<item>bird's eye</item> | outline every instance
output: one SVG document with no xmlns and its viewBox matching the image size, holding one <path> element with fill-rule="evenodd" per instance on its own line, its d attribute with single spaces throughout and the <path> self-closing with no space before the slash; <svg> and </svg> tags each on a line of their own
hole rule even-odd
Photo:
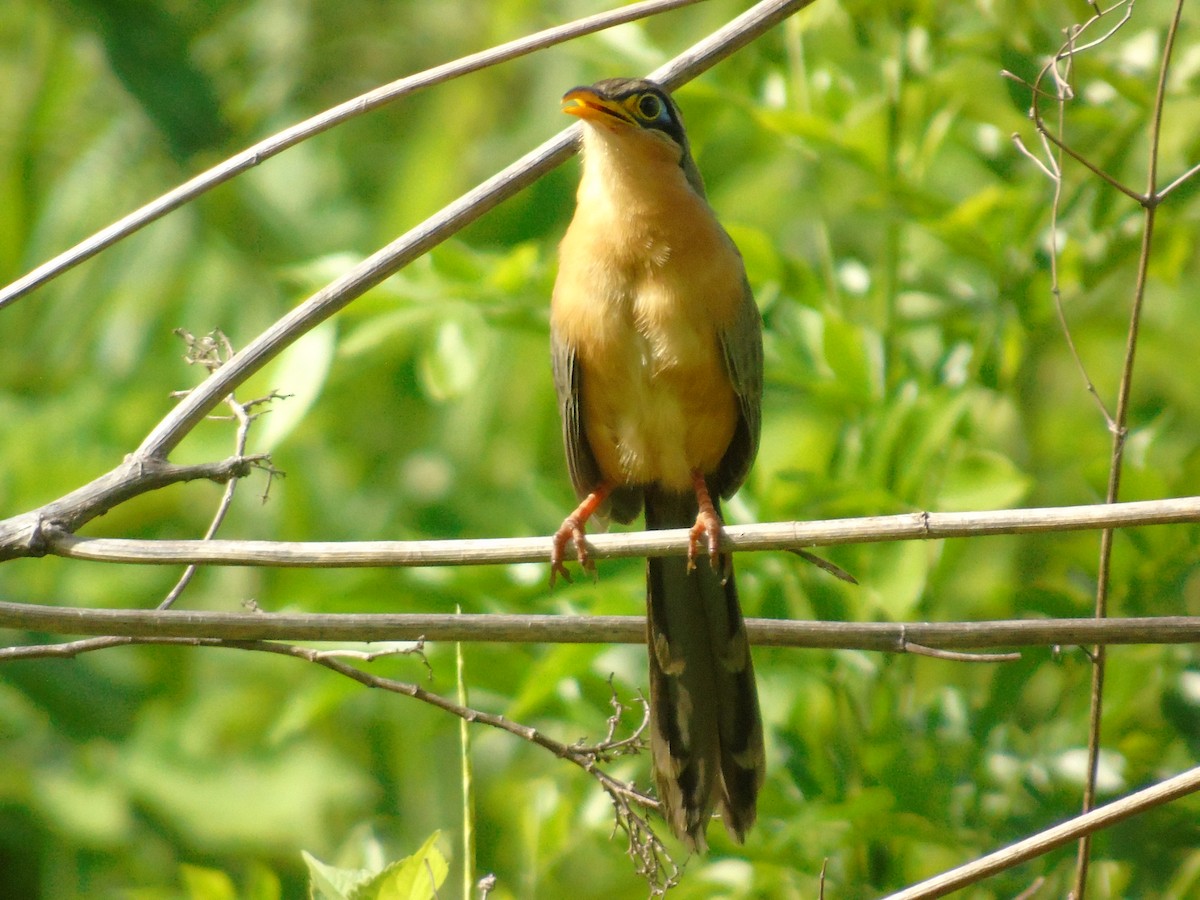
<svg viewBox="0 0 1200 900">
<path fill-rule="evenodd" d="M 654 94 L 643 94 L 639 99 L 637 105 L 637 109 L 640 115 L 645 119 L 651 121 L 655 120 L 663 113 L 663 105 L 661 100 Z"/>
</svg>

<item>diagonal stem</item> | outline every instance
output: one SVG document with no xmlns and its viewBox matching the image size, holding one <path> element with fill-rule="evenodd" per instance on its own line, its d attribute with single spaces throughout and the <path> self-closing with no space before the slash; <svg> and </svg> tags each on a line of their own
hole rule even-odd
<svg viewBox="0 0 1200 900">
<path fill-rule="evenodd" d="M 1182 12 L 1183 0 L 1177 0 L 1174 16 L 1169 26 L 1161 61 L 1151 121 L 1142 237 L 1125 353 L 1112 432 L 1112 445 L 1106 503 L 1118 502 L 1136 351 L 1158 205 L 1157 172 L 1162 120 L 1169 66 Z M 1101 732 L 1106 655 L 1104 647 L 1097 645 L 1094 649 L 1089 718 L 1088 765 L 1082 808 L 1085 813 L 1094 807 Z M 1094 613 L 1096 618 L 1105 618 L 1108 612 L 1112 553 L 1114 531 L 1106 529 L 1101 536 L 1096 599 Z M 1075 883 L 1073 893 L 1074 900 L 1082 900 L 1086 895 L 1090 850 L 1090 835 L 1083 835 L 1078 846 Z"/>
<path fill-rule="evenodd" d="M 257 143 L 202 173 L 99 231 L 0 290 L 0 310 L 42 285 L 199 196 L 291 147 L 348 120 L 417 91 L 522 55 L 620 24 L 699 2 L 695 0 L 645 0 L 550 28 L 403 78 L 351 99 L 288 128 Z"/>
</svg>

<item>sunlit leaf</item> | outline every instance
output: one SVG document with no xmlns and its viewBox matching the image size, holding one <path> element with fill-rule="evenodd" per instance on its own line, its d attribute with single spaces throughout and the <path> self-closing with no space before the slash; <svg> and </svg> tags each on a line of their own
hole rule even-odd
<svg viewBox="0 0 1200 900">
<path fill-rule="evenodd" d="M 338 330 L 333 322 L 326 322 L 311 330 L 288 347 L 260 380 L 273 385 L 272 389 L 288 395 L 284 398 L 272 402 L 260 428 L 255 430 L 258 445 L 268 452 L 282 443 L 303 420 L 309 411 L 320 399 L 335 351 Z"/>
<path fill-rule="evenodd" d="M 233 882 L 228 874 L 220 870 L 185 864 L 180 866 L 180 872 L 190 900 L 236 900 L 239 895 Z"/>
</svg>

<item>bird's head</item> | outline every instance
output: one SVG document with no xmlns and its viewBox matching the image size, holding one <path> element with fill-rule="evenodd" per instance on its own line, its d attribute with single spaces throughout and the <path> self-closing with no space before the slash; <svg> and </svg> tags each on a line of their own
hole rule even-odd
<svg viewBox="0 0 1200 900">
<path fill-rule="evenodd" d="M 562 97 L 562 112 L 578 117 L 592 128 L 588 130 L 605 142 L 616 143 L 627 153 L 670 158 L 680 166 L 697 192 L 703 194 L 703 186 L 691 156 L 680 111 L 664 88 L 654 82 L 638 79 L 613 78 L 600 81 L 592 85 L 572 88 Z"/>
</svg>

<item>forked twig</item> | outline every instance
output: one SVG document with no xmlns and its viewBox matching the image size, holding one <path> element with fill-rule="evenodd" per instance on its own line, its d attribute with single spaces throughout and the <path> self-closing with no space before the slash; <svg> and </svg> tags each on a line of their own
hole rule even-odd
<svg viewBox="0 0 1200 900">
<path fill-rule="evenodd" d="M 176 329 L 176 334 L 183 338 L 188 347 L 185 358 L 189 364 L 199 364 L 211 373 L 229 360 L 235 352 L 227 336 L 218 329 L 200 339 L 183 329 Z M 273 400 L 282 399 L 287 396 L 274 391 L 267 396 L 241 404 L 232 393 L 224 399 L 238 425 L 235 437 L 235 456 L 245 456 L 251 424 L 267 410 L 251 412 L 256 406 L 264 406 Z M 213 540 L 232 505 L 239 479 L 233 478 L 227 481 L 220 501 L 201 540 Z M 169 609 L 190 583 L 199 568 L 195 563 L 190 563 L 159 605 L 157 609 Z M 259 465 L 267 474 L 267 483 L 262 500 L 266 501 L 273 478 L 281 473 L 271 465 L 268 456 Z"/>
</svg>

